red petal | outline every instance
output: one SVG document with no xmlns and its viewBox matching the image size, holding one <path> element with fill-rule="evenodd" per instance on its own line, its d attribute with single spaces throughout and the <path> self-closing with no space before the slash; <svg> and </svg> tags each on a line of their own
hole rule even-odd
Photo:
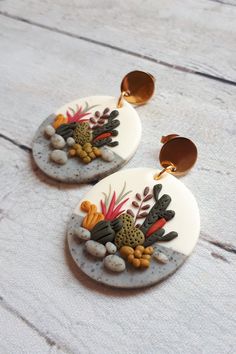
<svg viewBox="0 0 236 354">
<path fill-rule="evenodd" d="M 101 200 L 100 202 L 101 206 L 102 213 L 105 217 L 106 213 L 106 208 L 105 203 Z"/>
<path fill-rule="evenodd" d="M 117 216 L 118 213 L 119 215 L 120 210 L 125 203 L 130 199 L 128 198 L 126 199 L 120 203 L 118 205 L 114 210 L 112 214 L 112 218 L 116 218 Z"/>
<path fill-rule="evenodd" d="M 67 109 L 66 113 L 68 118 L 68 122 L 70 122 L 70 121 L 73 117 Z"/>
<path fill-rule="evenodd" d="M 110 204 L 106 217 L 107 221 L 111 216 L 112 215 L 115 204 L 116 199 L 116 195 L 115 191 L 114 191 L 112 199 L 110 203 Z"/>
</svg>

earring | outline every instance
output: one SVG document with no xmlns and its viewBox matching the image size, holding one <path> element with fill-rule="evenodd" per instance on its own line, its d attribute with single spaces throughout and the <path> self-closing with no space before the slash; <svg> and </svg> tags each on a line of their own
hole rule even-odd
<svg viewBox="0 0 236 354">
<path fill-rule="evenodd" d="M 180 137 L 179 135 L 175 134 L 170 134 L 162 137 L 161 142 L 164 144 L 160 152 L 159 157 L 160 163 L 163 168 L 163 170 L 156 175 L 154 179 L 159 179 L 164 172 L 168 172 L 174 175 L 179 176 L 186 174 L 194 165 L 197 159 L 197 148 L 195 144 L 191 140 L 184 137 Z"/>
<path fill-rule="evenodd" d="M 183 263 L 193 250 L 199 236 L 200 228 L 200 218 L 197 203 L 193 195 L 187 187 L 173 175 L 182 175 L 192 168 L 197 158 L 197 149 L 192 140 L 172 134 L 162 138 L 163 146 L 159 154 L 160 163 L 163 169 L 157 172 L 154 168 L 138 168 L 119 171 L 102 180 L 96 184 L 74 210 L 68 226 L 67 236 L 70 252 L 78 267 L 91 278 L 101 283 L 120 288 L 138 288 L 152 285 L 166 278 L 171 274 Z"/>
<path fill-rule="evenodd" d="M 153 95 L 155 87 L 155 80 L 152 75 L 141 71 L 134 71 L 127 74 L 123 79 L 121 85 L 121 93 L 119 99 L 109 96 L 94 96 L 78 99 L 63 106 L 50 115 L 41 125 L 37 131 L 33 143 L 33 156 L 35 161 L 38 166 L 44 173 L 53 178 L 60 181 L 70 183 L 86 183 L 98 180 L 117 170 L 127 162 L 135 152 L 138 146 L 141 136 L 141 124 L 140 119 L 136 111 L 130 104 L 137 105 L 146 103 Z M 129 138 L 132 131 L 132 139 Z"/>
</svg>

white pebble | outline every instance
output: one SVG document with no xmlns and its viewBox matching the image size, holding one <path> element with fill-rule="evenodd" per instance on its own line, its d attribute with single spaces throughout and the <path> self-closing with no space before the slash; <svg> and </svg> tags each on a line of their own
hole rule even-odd
<svg viewBox="0 0 236 354">
<path fill-rule="evenodd" d="M 85 248 L 88 253 L 93 256 L 99 258 L 104 258 L 104 257 L 106 253 L 106 247 L 104 245 L 92 240 L 90 240 L 85 243 Z"/>
<path fill-rule="evenodd" d="M 68 146 L 73 146 L 75 144 L 75 140 L 71 137 L 69 137 L 69 139 L 68 137 L 66 141 Z"/>
<path fill-rule="evenodd" d="M 106 248 L 108 253 L 111 254 L 115 254 L 117 250 L 117 249 L 116 245 L 111 242 L 107 242 L 105 245 Z"/>
<path fill-rule="evenodd" d="M 80 239 L 86 241 L 90 239 L 91 235 L 90 231 L 82 227 L 79 227 L 74 230 L 74 235 Z"/>
<path fill-rule="evenodd" d="M 45 134 L 49 137 L 53 136 L 55 134 L 55 130 L 53 126 L 51 125 L 47 125 L 44 130 Z"/>
<path fill-rule="evenodd" d="M 62 165 L 66 164 L 66 163 L 68 159 L 66 152 L 65 152 L 61 150 L 53 150 L 50 155 L 51 160 L 52 160 L 56 163 Z"/>
<path fill-rule="evenodd" d="M 168 263 L 169 259 L 168 258 L 164 253 L 160 252 L 156 252 L 156 254 L 155 252 L 153 256 L 158 262 L 163 263 Z"/>
<path fill-rule="evenodd" d="M 105 257 L 104 262 L 104 266 L 109 270 L 115 272 L 120 272 L 124 271 L 126 267 L 125 262 L 122 258 L 116 255 L 109 255 Z"/>
<path fill-rule="evenodd" d="M 113 161 L 115 156 L 113 152 L 111 150 L 104 147 L 100 149 L 101 151 L 101 158 L 105 161 L 109 162 Z"/>
<path fill-rule="evenodd" d="M 58 134 L 54 134 L 51 138 L 51 143 L 54 148 L 58 149 L 62 149 L 65 145 L 66 143 L 63 137 Z"/>
</svg>

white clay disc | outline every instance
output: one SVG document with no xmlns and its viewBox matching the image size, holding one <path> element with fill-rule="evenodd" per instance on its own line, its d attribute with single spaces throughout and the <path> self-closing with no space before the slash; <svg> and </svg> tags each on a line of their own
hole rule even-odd
<svg viewBox="0 0 236 354">
<path fill-rule="evenodd" d="M 98 180 L 116 171 L 130 159 L 137 149 L 141 136 L 141 124 L 140 119 L 136 111 L 130 104 L 125 101 L 122 108 L 117 108 L 117 98 L 108 96 L 91 96 L 84 98 L 78 99 L 63 106 L 54 113 L 49 116 L 41 125 L 36 133 L 33 143 L 33 156 L 36 163 L 41 170 L 49 176 L 60 181 L 70 183 L 85 183 Z M 71 107 L 76 113 L 81 106 L 82 110 L 91 107 L 84 112 L 88 114 L 80 119 L 88 119 L 91 128 L 98 124 L 95 115 L 97 111 L 102 115 L 105 108 L 109 108 L 109 113 L 116 110 L 120 113 L 115 119 L 119 119 L 120 125 L 112 130 L 118 131 L 118 136 L 111 136 L 113 142 L 117 141 L 119 145 L 111 147 L 106 145 L 102 150 L 106 150 L 107 161 L 99 157 L 86 164 L 82 161 L 80 157 L 68 158 L 66 164 L 62 164 L 66 158 L 65 154 L 59 152 L 58 164 L 50 158 L 52 151 L 56 149 L 50 144 L 50 138 L 45 133 L 45 129 L 48 125 L 52 125 L 57 115 L 60 114 L 67 116 L 67 110 L 72 115 Z M 70 147 L 66 144 L 61 150 L 67 153 Z M 92 123 L 90 118 L 95 118 L 96 123 Z M 52 155 L 53 157 L 58 156 L 58 152 Z M 106 118 L 104 124 L 108 122 Z M 62 154 L 63 159 L 60 158 Z"/>
<path fill-rule="evenodd" d="M 187 187 L 175 177 L 167 173 L 158 181 L 152 177 L 159 171 L 149 168 L 139 168 L 120 171 L 109 176 L 97 183 L 77 206 L 69 222 L 67 235 L 70 252 L 74 260 L 80 269 L 91 278 L 101 283 L 120 288 L 138 288 L 152 285 L 164 279 L 175 271 L 185 260 L 189 256 L 197 242 L 200 230 L 200 218 L 197 203 L 193 195 Z M 171 197 L 171 201 L 167 209 L 175 212 L 174 217 L 163 226 L 165 235 L 173 231 L 178 233 L 177 237 L 170 241 L 163 242 L 157 241 L 152 246 L 154 249 L 156 257 L 152 258 L 149 269 L 136 269 L 126 261 L 126 270 L 120 273 L 113 273 L 107 270 L 104 266 L 103 260 L 89 256 L 85 250 L 84 242 L 75 237 L 74 232 L 81 225 L 84 218 L 87 214 L 80 209 L 81 202 L 85 201 L 89 201 L 97 206 L 97 211 L 101 213 L 101 200 L 105 201 L 104 193 L 109 194 L 109 190 L 111 191 L 109 204 L 114 191 L 117 199 L 123 188 L 123 193 L 130 191 L 123 199 L 130 198 L 121 208 L 126 212 L 129 208 L 136 216 L 138 208 L 133 205 L 138 202 L 139 207 L 144 197 L 144 189 L 149 186 L 148 196 L 153 191 L 153 187 L 158 184 L 162 184 L 162 188 L 158 198 L 161 198 L 165 193 Z M 159 201 L 153 197 L 141 205 L 150 205 L 150 207 L 141 211 L 149 213 L 152 207 Z M 141 225 L 144 221 L 145 217 L 137 220 Z M 141 202 L 136 196 L 137 192 L 141 198 Z M 116 254 L 120 255 L 118 251 Z"/>
</svg>

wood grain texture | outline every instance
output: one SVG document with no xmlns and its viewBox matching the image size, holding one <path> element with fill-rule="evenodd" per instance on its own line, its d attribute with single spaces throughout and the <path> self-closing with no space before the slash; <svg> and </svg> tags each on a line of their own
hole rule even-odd
<svg viewBox="0 0 236 354">
<path fill-rule="evenodd" d="M 5 354 L 12 353 L 16 353 L 27 354 L 32 352 L 36 354 L 47 353 L 49 350 L 50 346 L 45 342 L 44 338 L 42 338 L 31 328 L 20 318 L 16 314 L 14 309 L 12 314 L 8 309 L 6 309 L 2 306 L 0 306 L 0 323 L 1 333 L 0 352 Z"/>
<path fill-rule="evenodd" d="M 118 2 L 112 0 L 66 1 L 60 0 L 53 4 L 48 0 L 41 2 L 39 9 L 38 0 L 29 0 L 17 1 L 5 0 L 0 5 L 0 11 L 6 15 L 15 16 L 36 25 L 45 26 L 51 29 L 65 32 L 72 35 L 78 36 L 84 40 L 114 48 L 119 51 L 131 53 L 134 57 L 145 57 L 148 61 L 158 62 L 163 65 L 173 67 L 180 70 L 188 70 L 214 78 L 221 78 L 236 83 L 236 69 L 235 64 L 236 50 L 235 43 L 236 39 L 235 28 L 236 5 L 235 1 L 181 0 L 148 0 L 138 2 L 134 0 L 128 1 L 123 0 Z"/>
<path fill-rule="evenodd" d="M 35 132 L 42 120 L 62 104 L 74 98 L 102 92 L 116 95 L 118 88 L 118 83 L 123 74 L 136 67 L 146 69 L 159 78 L 156 96 L 148 105 L 137 108 L 143 123 L 142 141 L 137 153 L 127 166 L 133 167 L 142 166 L 152 167 L 158 164 L 158 152 L 160 148 L 159 140 L 162 134 L 176 132 L 192 139 L 197 144 L 199 151 L 199 160 L 193 172 L 182 178 L 196 196 L 201 210 L 202 227 L 205 237 L 211 237 L 219 242 L 232 243 L 235 248 L 233 195 L 235 183 L 235 151 L 236 141 L 234 131 L 234 122 L 236 118 L 235 107 L 235 99 L 236 87 L 178 72 L 169 73 L 169 69 L 149 63 L 144 60 L 138 60 L 121 53 L 112 58 L 112 69 L 110 61 L 113 51 L 95 46 L 88 43 L 37 28 L 33 28 L 29 32 L 29 25 L 9 19 L 3 18 L 0 27 L 6 38 L 3 37 L 0 45 L 2 68 L 2 85 L 0 89 L 0 94 L 4 99 L 1 105 L 2 117 L 2 134 L 25 146 L 30 146 Z M 223 195 L 228 204 L 227 213 L 221 213 Z M 11 114 L 13 118 L 9 120 L 9 106 Z M 122 70 L 118 63 L 123 62 Z M 17 50 L 18 56 L 13 55 Z M 16 68 L 12 74 L 12 67 Z M 16 120 L 21 122 L 16 125 Z"/>
<path fill-rule="evenodd" d="M 236 142 L 235 136 L 236 106 L 235 99 L 236 87 L 228 84 L 168 67 L 167 62 L 235 81 L 233 36 L 235 32 L 233 19 L 235 11 L 234 1 L 145 1 L 137 8 L 132 1 L 120 4 L 120 16 L 117 16 L 117 4 L 108 1 L 68 2 L 57 1 L 56 5 L 46 0 L 42 2 L 23 0 L 21 2 L 6 0 L 0 3 L 0 9 L 14 17 L 0 16 L 0 106 L 1 110 L 0 161 L 1 204 L 0 209 L 0 353 L 9 354 L 55 353 L 92 354 L 120 353 L 155 354 L 209 354 L 234 353 L 236 342 L 235 259 L 236 255 L 234 201 L 236 168 L 235 164 Z M 92 186 L 65 185 L 51 180 L 41 173 L 32 162 L 31 143 L 35 131 L 42 120 L 62 104 L 78 97 L 96 94 L 118 95 L 120 81 L 125 73 L 136 68 L 151 72 L 157 79 L 157 94 L 148 105 L 137 108 L 143 123 L 142 141 L 136 154 L 126 167 L 148 166 L 152 167 L 158 164 L 159 140 L 161 135 L 175 132 L 193 139 L 199 150 L 199 160 L 193 171 L 181 179 L 195 194 L 200 207 L 202 224 L 200 239 L 194 253 L 175 275 L 158 286 L 142 291 L 124 292 L 107 288 L 92 282 L 78 270 L 71 259 L 65 241 L 66 226 L 74 206 Z M 69 32 L 59 33 L 55 27 Z M 166 62 L 159 66 L 157 58 Z M 23 23 L 21 17 L 32 23 Z M 135 37 L 139 27 L 140 37 Z M 128 51 L 137 51 L 137 56 Z M 153 61 L 144 56 L 153 56 Z M 82 35 L 89 38 L 77 38 Z"/>
<path fill-rule="evenodd" d="M 141 291 L 132 291 L 126 292 L 110 289 L 93 282 L 77 270 L 70 257 L 65 242 L 66 223 L 73 207 L 88 187 L 66 186 L 55 182 L 52 183 L 30 164 L 30 155 L 7 142 L 1 141 L 2 178 L 4 182 L 4 194 L 1 199 L 1 229 L 9 231 L 0 233 L 1 245 L 0 252 L 1 266 L 0 281 L 1 297 L 13 313 L 20 313 L 24 320 L 22 326 L 29 324 L 50 347 L 66 353 L 150 353 L 229 353 L 233 353 L 236 326 L 234 314 L 236 309 L 234 298 L 236 281 L 235 276 L 235 255 L 220 250 L 212 245 L 200 240 L 194 253 L 180 270 L 168 280 L 155 287 Z M 6 337 L 1 344 L 10 343 L 11 348 L 16 345 L 15 338 Z M 225 255 L 226 261 L 211 256 L 211 252 Z M 38 352 L 45 353 L 45 343 L 41 343 Z M 26 346 L 29 341 L 25 335 Z M 12 184 L 12 175 L 16 183 Z M 22 352 L 16 350 L 13 354 Z"/>
</svg>

